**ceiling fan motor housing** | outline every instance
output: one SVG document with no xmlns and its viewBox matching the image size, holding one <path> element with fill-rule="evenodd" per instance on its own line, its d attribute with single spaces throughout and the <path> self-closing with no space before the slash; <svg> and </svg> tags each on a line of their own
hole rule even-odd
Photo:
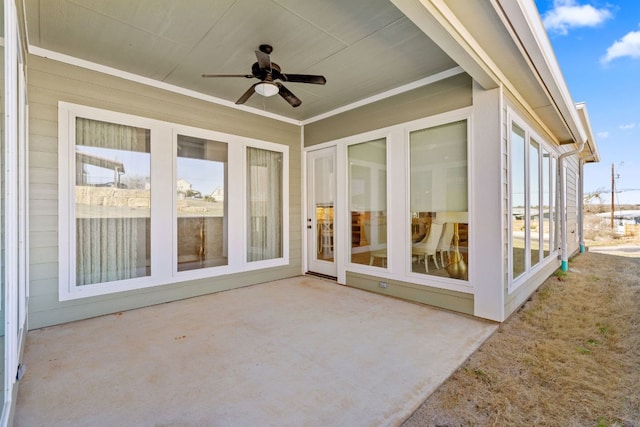
<svg viewBox="0 0 640 427">
<path fill-rule="evenodd" d="M 275 63 L 271 62 L 270 55 L 273 50 L 273 46 L 266 44 L 259 45 L 259 51 L 254 51 L 258 61 L 253 64 L 251 70 L 252 74 L 203 74 L 202 77 L 233 77 L 256 78 L 261 81 L 252 85 L 236 102 L 236 104 L 243 104 L 256 92 L 267 97 L 278 94 L 284 99 L 293 107 L 298 107 L 303 102 L 298 98 L 278 80 L 286 82 L 299 83 L 307 83 L 323 85 L 327 82 L 324 76 L 318 75 L 294 74 L 283 74 L 279 65 Z"/>
<path fill-rule="evenodd" d="M 263 81 L 272 81 L 280 75 L 280 67 L 275 63 L 271 62 L 271 69 L 261 68 L 258 62 L 255 62 L 252 67 L 252 74 L 257 78 Z M 273 76 L 274 73 L 277 76 Z"/>
</svg>

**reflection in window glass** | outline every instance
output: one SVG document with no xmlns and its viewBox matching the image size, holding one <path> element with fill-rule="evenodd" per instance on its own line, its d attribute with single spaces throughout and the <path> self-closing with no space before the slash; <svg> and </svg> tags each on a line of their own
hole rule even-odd
<svg viewBox="0 0 640 427">
<path fill-rule="evenodd" d="M 550 157 L 550 164 L 551 175 L 550 186 L 550 201 L 549 230 L 551 242 L 551 250 L 554 251 L 558 249 L 558 238 L 557 213 L 557 207 L 558 201 L 557 190 L 558 186 L 557 183 L 558 175 L 556 167 L 556 161 L 555 157 Z"/>
<path fill-rule="evenodd" d="M 312 157 L 312 163 L 308 165 L 313 174 L 313 183 L 314 187 L 310 197 L 314 197 L 315 208 L 316 230 L 316 241 L 314 246 L 317 248 L 314 255 L 317 260 L 332 262 L 334 261 L 334 239 L 333 235 L 334 231 L 334 161 L 333 156 L 322 155 L 324 156 Z"/>
<path fill-rule="evenodd" d="M 5 163 L 5 143 L 4 139 L 5 119 L 4 108 L 5 104 L 4 87 L 4 47 L 0 46 L 0 86 L 0 170 L 4 172 L 0 178 L 0 272 L 3 276 L 0 280 L 0 300 L 4 306 L 6 306 L 5 299 L 5 261 L 6 255 L 4 246 L 5 242 L 5 208 L 6 204 L 5 197 L 5 183 L 4 179 Z M 5 333 L 6 314 L 7 310 L 0 310 L 0 354 L 4 359 L 5 355 Z M 4 384 L 5 379 L 4 370 L 4 362 L 0 366 L 0 384 Z M 1 387 L 0 394 L 1 401 L 5 402 L 4 391 L 4 387 Z M 0 18 L 4 23 L 3 7 L 0 7 Z M 0 418 L 2 415 L 2 409 L 0 409 Z"/>
<path fill-rule="evenodd" d="M 511 167 L 511 205 L 512 222 L 511 227 L 512 235 L 511 235 L 513 274 L 513 278 L 517 277 L 525 271 L 525 244 L 526 232 L 525 185 L 525 151 L 526 147 L 525 140 L 525 132 L 521 128 L 512 123 L 510 143 Z"/>
<path fill-rule="evenodd" d="M 410 136 L 410 190 L 412 257 L 412 272 L 468 280 L 469 247 L 467 161 L 467 121 L 463 120 L 458 122 L 412 132 Z"/>
<path fill-rule="evenodd" d="M 283 153 L 249 147 L 247 147 L 247 197 L 248 219 L 247 227 L 248 237 L 248 246 L 247 261 L 255 261 L 279 258 L 283 257 Z"/>
<path fill-rule="evenodd" d="M 76 285 L 86 285 L 128 279 L 150 275 L 150 130 L 80 118 L 76 118 L 75 200 L 76 236 Z"/>
<path fill-rule="evenodd" d="M 531 266 L 534 266 L 540 262 L 540 247 L 541 219 L 542 215 L 540 211 L 540 204 L 539 200 L 540 196 L 539 175 L 539 144 L 531 139 L 529 147 L 529 198 L 530 242 L 530 246 Z"/>
<path fill-rule="evenodd" d="M 227 165 L 227 144 L 220 142 L 178 135 L 177 146 L 178 153 L 177 158 L 177 267 L 178 271 L 192 270 L 223 265 L 227 265 L 227 230 L 225 197 L 226 191 L 225 180 Z"/>
<path fill-rule="evenodd" d="M 351 226 L 351 245 L 350 262 L 358 264 L 371 265 L 386 268 L 387 264 L 387 174 L 386 138 L 348 146 L 349 168 L 349 206 Z"/>
<path fill-rule="evenodd" d="M 550 255 L 551 233 L 551 228 L 552 224 L 551 215 L 551 202 L 552 204 L 550 188 L 550 153 L 543 149 L 542 170 L 542 191 L 543 203 L 541 211 L 542 215 L 543 252 L 543 257 L 545 258 Z"/>
</svg>

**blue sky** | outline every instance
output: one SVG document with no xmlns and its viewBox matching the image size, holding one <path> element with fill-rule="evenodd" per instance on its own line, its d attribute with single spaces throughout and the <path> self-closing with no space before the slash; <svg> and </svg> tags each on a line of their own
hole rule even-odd
<svg viewBox="0 0 640 427">
<path fill-rule="evenodd" d="M 610 204 L 611 168 L 613 163 L 617 175 L 615 199 L 617 203 L 631 203 L 640 204 L 640 0 L 535 0 L 565 80 L 575 102 L 586 102 L 601 159 L 600 163 L 585 165 L 585 194 L 603 189 L 602 202 Z"/>
</svg>

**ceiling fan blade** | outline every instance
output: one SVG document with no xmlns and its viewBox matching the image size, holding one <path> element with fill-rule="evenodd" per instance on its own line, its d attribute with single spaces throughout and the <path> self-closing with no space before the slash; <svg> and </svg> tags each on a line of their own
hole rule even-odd
<svg viewBox="0 0 640 427">
<path fill-rule="evenodd" d="M 307 83 L 323 85 L 326 84 L 326 80 L 324 76 L 316 75 L 295 74 L 291 74 L 287 73 L 288 74 L 281 73 L 282 80 L 284 81 L 300 83 Z"/>
<path fill-rule="evenodd" d="M 256 49 L 255 54 L 257 58 L 259 66 L 262 69 L 269 69 L 271 68 L 271 64 L 270 55 L 266 53 L 257 50 Z"/>
<path fill-rule="evenodd" d="M 244 104 L 255 92 L 255 86 L 259 83 L 256 83 L 249 88 L 235 103 L 236 104 Z"/>
<path fill-rule="evenodd" d="M 251 78 L 255 77 L 251 74 L 202 74 L 201 76 L 205 78 L 218 77 L 236 77 Z"/>
<path fill-rule="evenodd" d="M 283 98 L 293 107 L 298 107 L 303 102 L 298 98 L 282 84 L 276 82 L 277 87 L 278 85 L 279 91 L 279 95 Z"/>
</svg>

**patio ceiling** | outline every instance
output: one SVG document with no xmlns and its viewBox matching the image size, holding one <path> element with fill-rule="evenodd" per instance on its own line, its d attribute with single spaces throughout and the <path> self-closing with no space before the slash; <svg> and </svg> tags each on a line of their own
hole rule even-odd
<svg viewBox="0 0 640 427">
<path fill-rule="evenodd" d="M 204 79 L 202 73 L 248 74 L 256 58 L 254 52 L 260 44 L 271 44 L 274 48 L 271 58 L 287 73 L 322 74 L 328 80 L 325 86 L 291 83 L 285 85 L 304 102 L 294 109 L 280 97 L 264 98 L 255 93 L 245 105 L 296 120 L 305 120 L 398 87 L 415 82 L 457 66 L 432 40 L 388 0 L 191 0 L 187 1 L 167 0 L 25 0 L 29 46 L 63 54 L 232 102 L 239 98 L 256 79 L 228 78 Z"/>
</svg>

